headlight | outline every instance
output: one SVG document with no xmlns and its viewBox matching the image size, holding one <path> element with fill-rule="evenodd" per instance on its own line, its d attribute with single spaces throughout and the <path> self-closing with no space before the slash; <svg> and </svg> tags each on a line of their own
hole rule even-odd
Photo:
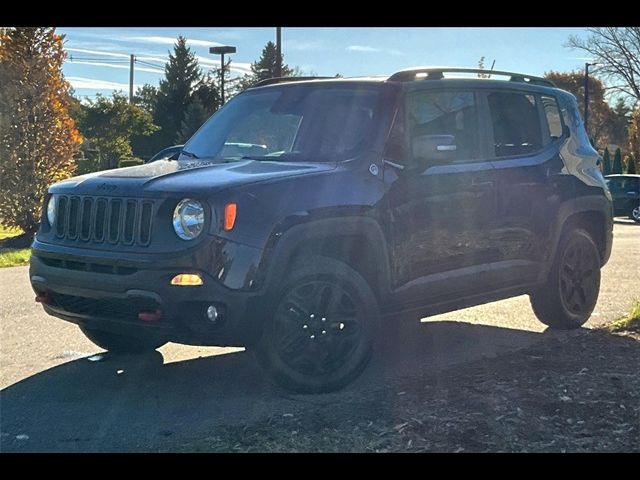
<svg viewBox="0 0 640 480">
<path fill-rule="evenodd" d="M 204 209 L 201 203 L 196 200 L 190 199 L 182 199 L 177 205 L 174 211 L 173 218 L 173 226 L 176 233 L 182 240 L 190 240 L 194 239 L 200 235 L 204 227 Z"/>
<path fill-rule="evenodd" d="M 55 219 L 56 211 L 56 196 L 52 195 L 49 200 L 47 204 L 47 219 L 50 227 L 53 227 Z"/>
</svg>

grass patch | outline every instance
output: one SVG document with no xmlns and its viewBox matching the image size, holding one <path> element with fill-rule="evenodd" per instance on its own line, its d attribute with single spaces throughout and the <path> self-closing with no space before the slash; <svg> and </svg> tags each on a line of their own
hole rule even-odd
<svg viewBox="0 0 640 480">
<path fill-rule="evenodd" d="M 31 252 L 29 248 L 23 249 L 0 250 L 0 268 L 27 265 L 31 256 Z"/>
<path fill-rule="evenodd" d="M 28 264 L 30 258 L 31 252 L 29 248 L 14 249 L 0 248 L 0 268 L 7 267 L 19 266 Z M 6 239 L 20 235 L 23 233 L 21 229 L 11 229 L 0 225 L 0 241 Z"/>
<path fill-rule="evenodd" d="M 636 300 L 633 305 L 629 314 L 618 320 L 614 322 L 608 327 L 610 331 L 614 332 L 629 331 L 640 332 L 640 300 Z"/>
</svg>

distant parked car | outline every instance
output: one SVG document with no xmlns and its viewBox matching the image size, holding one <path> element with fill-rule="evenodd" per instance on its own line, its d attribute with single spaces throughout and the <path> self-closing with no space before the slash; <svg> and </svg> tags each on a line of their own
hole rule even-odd
<svg viewBox="0 0 640 480">
<path fill-rule="evenodd" d="M 640 224 L 640 175 L 636 174 L 627 174 L 625 175 L 609 175 L 605 177 L 611 194 L 613 199 L 614 216 L 627 216 Z"/>
<path fill-rule="evenodd" d="M 177 160 L 181 151 L 185 145 L 175 145 L 166 148 L 162 150 L 152 157 L 147 163 L 150 163 L 159 160 Z"/>
</svg>

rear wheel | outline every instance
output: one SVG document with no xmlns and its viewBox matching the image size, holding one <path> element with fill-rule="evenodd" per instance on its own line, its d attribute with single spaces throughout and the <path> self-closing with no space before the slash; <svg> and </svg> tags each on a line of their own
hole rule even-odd
<svg viewBox="0 0 640 480">
<path fill-rule="evenodd" d="M 153 338 L 143 339 L 135 337 L 116 334 L 101 330 L 93 329 L 82 326 L 80 328 L 87 338 L 100 347 L 111 352 L 118 353 L 143 353 L 152 351 L 164 345 L 166 341 Z"/>
<path fill-rule="evenodd" d="M 369 285 L 359 273 L 344 263 L 328 257 L 311 257 L 296 265 L 284 281 L 271 309 L 271 317 L 264 326 L 263 335 L 256 349 L 258 360 L 276 382 L 287 389 L 305 393 L 315 393 L 332 391 L 341 388 L 356 378 L 365 368 L 370 358 L 373 340 L 378 324 L 378 311 L 376 299 Z"/>
<path fill-rule="evenodd" d="M 581 229 L 574 229 L 563 234 L 559 244 L 555 261 L 546 284 L 529 295 L 533 309 L 539 320 L 550 327 L 560 329 L 571 329 L 580 327 L 588 320 L 595 307 L 598 298 L 600 283 L 600 258 L 598 250 L 588 233 Z"/>
<path fill-rule="evenodd" d="M 640 223 L 640 205 L 638 205 L 631 211 L 629 217 L 635 221 L 635 222 Z"/>
</svg>

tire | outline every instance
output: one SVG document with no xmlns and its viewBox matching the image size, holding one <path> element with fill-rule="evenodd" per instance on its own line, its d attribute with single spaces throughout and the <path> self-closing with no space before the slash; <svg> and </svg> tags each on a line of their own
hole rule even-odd
<svg viewBox="0 0 640 480">
<path fill-rule="evenodd" d="M 361 374 L 370 360 L 373 342 L 379 327 L 379 315 L 376 297 L 365 279 L 356 271 L 345 263 L 328 257 L 314 256 L 306 259 L 295 265 L 283 281 L 268 309 L 270 313 L 254 352 L 260 364 L 277 384 L 285 389 L 301 393 L 320 393 L 338 390 L 348 384 Z"/>
<path fill-rule="evenodd" d="M 143 353 L 152 351 L 164 345 L 166 341 L 155 338 L 142 339 L 140 338 L 115 334 L 101 330 L 92 329 L 82 326 L 80 328 L 84 335 L 95 344 L 100 347 L 111 352 L 118 353 Z"/>
<path fill-rule="evenodd" d="M 635 221 L 636 223 L 640 223 L 640 205 L 637 205 L 629 214 L 629 218 Z"/>
<path fill-rule="evenodd" d="M 551 328 L 568 330 L 581 327 L 589 318 L 597 302 L 600 285 L 601 271 L 601 261 L 597 247 L 587 232 L 582 229 L 573 229 L 562 234 L 558 247 L 558 250 L 546 284 L 530 294 L 530 300 L 535 314 L 540 321 Z"/>
</svg>

